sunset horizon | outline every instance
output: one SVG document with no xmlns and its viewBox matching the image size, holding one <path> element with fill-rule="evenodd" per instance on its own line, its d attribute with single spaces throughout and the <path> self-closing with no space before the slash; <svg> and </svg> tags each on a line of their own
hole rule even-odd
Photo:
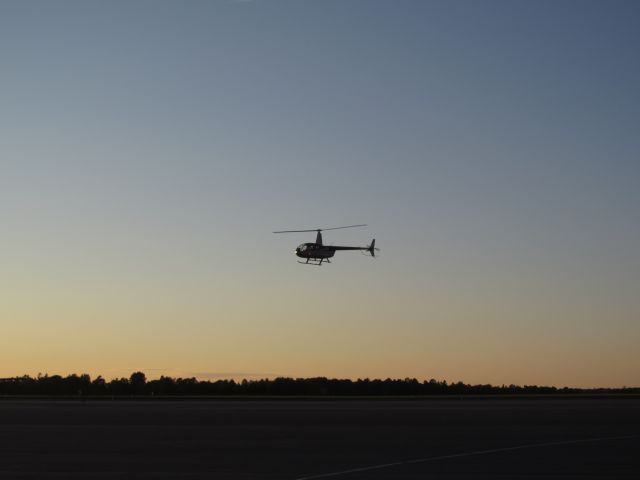
<svg viewBox="0 0 640 480">
<path fill-rule="evenodd" d="M 592 388 L 638 385 L 640 377 L 640 254 L 640 176 L 638 123 L 640 119 L 638 5 L 622 1 L 612 8 L 600 2 L 387 2 L 193 1 L 195 2 L 5 2 L 0 8 L 0 53 L 3 59 L 1 215 L 3 228 L 0 376 L 85 373 L 114 378 L 142 369 L 148 376 L 234 374 L 345 378 L 433 378 L 477 384 L 526 384 Z M 315 229 L 367 225 L 322 232 L 325 250 L 338 246 L 358 247 L 360 251 L 338 251 L 318 266 L 306 265 L 299 246 L 315 244 Z M 277 230 L 313 230 L 274 235 Z"/>
</svg>

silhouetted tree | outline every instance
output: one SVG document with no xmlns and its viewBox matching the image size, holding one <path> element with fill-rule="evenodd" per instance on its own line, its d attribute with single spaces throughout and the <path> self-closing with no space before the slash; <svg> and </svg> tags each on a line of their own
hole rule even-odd
<svg viewBox="0 0 640 480">
<path fill-rule="evenodd" d="M 488 384 L 472 385 L 459 382 L 449 384 L 445 381 L 431 380 L 419 382 L 416 378 L 393 379 L 331 379 L 325 377 L 305 378 L 280 377 L 273 379 L 243 380 L 239 383 L 234 380 L 200 381 L 194 378 L 173 378 L 163 376 L 155 380 L 147 381 L 145 374 L 139 371 L 131 374 L 129 378 L 117 378 L 107 381 L 99 375 L 93 380 L 86 374 L 79 375 L 73 374 L 67 376 L 39 374 L 34 378 L 26 375 L 18 377 L 0 379 L 0 395 L 54 395 L 58 396 L 95 395 L 182 395 L 296 395 L 331 396 L 362 395 L 374 396 L 387 395 L 398 396 L 425 395 L 516 394 L 609 394 L 613 393 L 640 394 L 640 388 L 596 389 L 576 389 L 565 387 L 561 388 L 531 385 L 509 385 L 493 386 Z"/>
<path fill-rule="evenodd" d="M 132 393 L 139 395 L 144 393 L 146 382 L 146 375 L 142 372 L 138 371 L 131 374 L 129 381 L 131 388 Z"/>
<path fill-rule="evenodd" d="M 101 376 L 100 375 L 94 379 L 91 383 L 91 390 L 90 390 L 92 394 L 101 395 L 102 395 L 106 394 L 107 390 L 106 389 L 106 383 L 105 379 Z"/>
</svg>

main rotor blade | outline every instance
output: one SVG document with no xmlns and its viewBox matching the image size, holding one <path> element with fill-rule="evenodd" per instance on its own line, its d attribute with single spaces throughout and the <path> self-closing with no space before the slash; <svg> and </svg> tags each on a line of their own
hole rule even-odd
<svg viewBox="0 0 640 480">
<path fill-rule="evenodd" d="M 319 230 L 324 231 L 331 230 L 348 228 L 359 227 L 363 227 L 368 225 L 366 224 L 357 224 L 359 225 L 354 225 L 338 227 L 321 229 Z"/>
<path fill-rule="evenodd" d="M 321 228 L 313 229 L 299 230 L 277 231 L 271 232 L 274 233 L 288 233 L 309 232 L 314 232 L 331 230 L 348 228 L 359 227 L 363 227 L 368 225 L 366 224 L 357 224 L 359 225 L 354 225 L 338 227 L 328 228 Z"/>
<path fill-rule="evenodd" d="M 313 229 L 309 230 L 298 230 L 280 231 L 275 231 L 271 233 L 286 233 L 305 232 L 315 232 L 322 229 Z"/>
</svg>

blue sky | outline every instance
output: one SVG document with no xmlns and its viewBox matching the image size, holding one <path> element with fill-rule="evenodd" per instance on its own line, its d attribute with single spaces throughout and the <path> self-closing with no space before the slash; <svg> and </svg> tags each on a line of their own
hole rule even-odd
<svg viewBox="0 0 640 480">
<path fill-rule="evenodd" d="M 127 373 L 132 367 L 184 372 L 241 371 L 297 375 L 433 377 L 476 382 L 588 385 L 637 383 L 640 364 L 633 349 L 640 337 L 637 300 L 640 290 L 639 149 L 640 9 L 636 2 L 288 1 L 257 0 L 205 2 L 4 2 L 0 8 L 0 60 L 1 218 L 4 228 L 2 281 L 9 296 L 1 316 L 13 347 L 0 358 L 7 374 L 55 370 Z M 374 236 L 382 250 L 379 261 L 346 252 L 327 268 L 313 269 L 297 265 L 291 250 L 314 235 L 275 236 L 271 230 L 350 224 L 368 223 L 370 228 L 327 232 L 326 242 L 367 244 Z"/>
</svg>

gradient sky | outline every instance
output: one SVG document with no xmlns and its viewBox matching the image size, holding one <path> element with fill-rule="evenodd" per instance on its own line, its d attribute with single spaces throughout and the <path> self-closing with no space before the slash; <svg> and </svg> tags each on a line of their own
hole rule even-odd
<svg viewBox="0 0 640 480">
<path fill-rule="evenodd" d="M 148 376 L 187 375 L 201 378 L 258 376 L 409 377 L 476 383 L 611 386 L 640 385 L 640 133 L 640 3 L 633 1 L 165 1 L 4 1 L 0 5 L 0 375 L 85 372 L 113 378 L 142 368 Z M 339 226 L 367 222 L 370 227 L 325 233 L 326 243 L 365 244 L 375 237 L 382 253 L 376 261 L 354 252 L 338 252 L 332 266 L 299 266 L 292 250 L 314 234 L 272 235 L 272 230 Z"/>
</svg>

